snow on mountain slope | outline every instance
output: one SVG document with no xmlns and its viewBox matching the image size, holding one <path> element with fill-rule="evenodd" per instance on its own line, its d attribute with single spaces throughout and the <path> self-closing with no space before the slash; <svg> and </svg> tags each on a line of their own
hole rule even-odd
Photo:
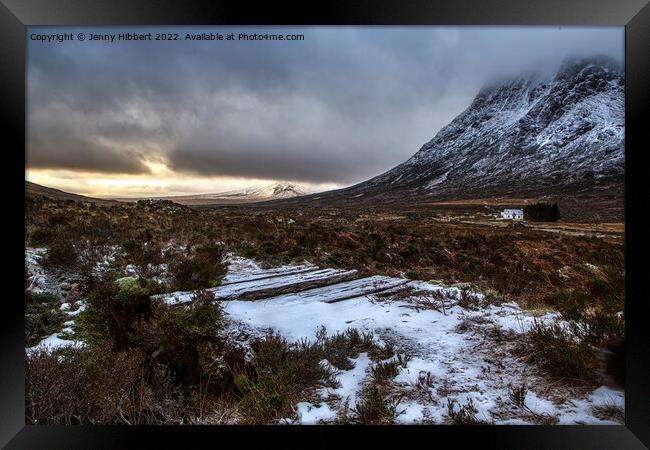
<svg viewBox="0 0 650 450">
<path fill-rule="evenodd" d="M 251 187 L 240 190 L 230 191 L 214 194 L 206 194 L 206 198 L 234 198 L 259 199 L 277 199 L 290 198 L 305 195 L 306 191 L 301 187 L 295 184 L 287 183 L 275 183 L 267 186 L 259 186 Z"/>
<path fill-rule="evenodd" d="M 407 161 L 380 175 L 351 187 L 296 199 L 289 204 L 310 201 L 351 203 L 360 201 L 413 201 L 447 198 L 482 198 L 498 196 L 546 195 L 550 193 L 593 192 L 600 187 L 622 182 L 624 173 L 624 75 L 619 63 L 605 55 L 580 59 L 572 58 L 565 59 L 554 74 L 528 73 L 504 82 L 493 83 L 481 89 L 469 107 L 441 130 Z"/>
<path fill-rule="evenodd" d="M 565 185 L 609 177 L 623 176 L 624 168 L 624 82 L 622 70 L 615 61 L 607 57 L 593 57 L 582 59 L 569 59 L 564 61 L 555 75 L 549 78 L 536 74 L 528 74 L 501 84 L 483 88 L 468 108 L 441 131 L 406 162 L 375 178 L 350 189 L 354 191 L 388 188 L 412 190 L 422 194 L 446 192 L 459 193 L 499 186 L 505 187 L 533 185 L 541 182 Z"/>
</svg>

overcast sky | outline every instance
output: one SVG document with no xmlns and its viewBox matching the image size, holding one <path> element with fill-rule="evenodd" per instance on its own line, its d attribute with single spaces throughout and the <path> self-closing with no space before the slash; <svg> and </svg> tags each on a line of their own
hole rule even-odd
<svg viewBox="0 0 650 450">
<path fill-rule="evenodd" d="M 410 157 L 443 126 L 464 110 L 485 82 L 535 67 L 552 72 L 567 55 L 607 54 L 623 61 L 624 28 L 506 27 L 319 27 L 297 28 L 200 27 L 192 28 L 74 28 L 30 27 L 28 31 L 28 106 L 27 179 L 73 192 L 101 196 L 171 195 L 220 191 L 277 180 L 299 182 L 314 190 L 345 186 L 376 176 Z M 97 33 L 162 32 L 188 33 L 304 33 L 304 41 L 158 41 L 45 43 L 29 40 L 30 33 Z"/>
</svg>

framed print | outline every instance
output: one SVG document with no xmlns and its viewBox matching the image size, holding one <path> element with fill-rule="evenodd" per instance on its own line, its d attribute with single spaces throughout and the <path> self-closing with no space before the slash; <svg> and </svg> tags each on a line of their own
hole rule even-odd
<svg viewBox="0 0 650 450">
<path fill-rule="evenodd" d="M 238 6 L 224 2 L 83 2 L 3 1 L 1 37 L 5 130 L 17 140 L 7 154 L 6 180 L 15 192 L 20 154 L 24 150 L 24 195 L 11 195 L 10 232 L 23 232 L 23 243 L 10 238 L 8 255 L 25 261 L 24 284 L 9 269 L 3 346 L 2 443 L 9 448 L 93 448 L 186 443 L 188 439 L 242 438 L 326 440 L 341 443 L 356 435 L 383 440 L 444 439 L 499 448 L 643 448 L 650 443 L 647 332 L 644 323 L 643 155 L 646 113 L 650 6 L 641 1 L 621 5 L 608 2 L 499 3 L 353 2 L 330 5 Z"/>
</svg>

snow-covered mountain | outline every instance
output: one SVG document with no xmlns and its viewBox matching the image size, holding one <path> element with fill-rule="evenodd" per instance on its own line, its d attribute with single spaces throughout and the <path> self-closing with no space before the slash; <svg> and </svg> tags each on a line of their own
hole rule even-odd
<svg viewBox="0 0 650 450">
<path fill-rule="evenodd" d="M 407 199 L 488 197 L 498 195 L 520 195 L 531 192 L 545 193 L 549 190 L 589 189 L 601 183 L 622 182 L 624 171 L 624 75 L 619 63 L 607 56 L 565 59 L 555 74 L 526 73 L 516 78 L 484 86 L 468 108 L 442 129 L 407 161 L 372 179 L 349 188 L 318 195 L 318 199 L 354 200 L 367 199 Z"/>
<path fill-rule="evenodd" d="M 255 186 L 242 189 L 213 194 L 206 194 L 196 197 L 209 198 L 224 198 L 235 199 L 258 200 L 278 199 L 291 198 L 304 195 L 307 193 L 304 188 L 298 185 L 290 183 L 275 183 L 267 186 Z"/>
<path fill-rule="evenodd" d="M 427 143 L 410 159 L 386 173 L 367 182 L 363 186 L 406 187 L 425 193 L 437 191 L 459 192 L 477 190 L 488 190 L 492 187 L 516 187 L 536 183 L 558 183 L 564 185 L 624 174 L 624 82 L 622 70 L 616 62 L 606 57 L 593 58 L 565 60 L 555 75 L 549 79 L 536 74 L 528 74 L 498 85 L 483 88 L 469 107 Z"/>
<path fill-rule="evenodd" d="M 171 200 L 178 203 L 187 205 L 226 204 L 248 203 L 255 202 L 273 200 L 288 199 L 304 195 L 308 193 L 305 188 L 296 184 L 283 182 L 279 182 L 268 185 L 260 186 L 253 186 L 237 190 L 214 193 L 199 194 L 179 196 L 160 197 L 160 199 Z"/>
</svg>

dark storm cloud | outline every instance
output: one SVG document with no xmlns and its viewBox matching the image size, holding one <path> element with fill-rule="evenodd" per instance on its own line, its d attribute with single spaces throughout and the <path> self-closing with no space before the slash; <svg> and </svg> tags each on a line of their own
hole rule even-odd
<svg viewBox="0 0 650 450">
<path fill-rule="evenodd" d="M 236 41 L 232 42 L 143 42 L 46 44 L 30 42 L 28 58 L 28 167 L 146 174 L 146 161 L 166 159 L 172 170 L 207 175 L 230 175 L 318 182 L 352 183 L 375 175 L 406 159 L 468 105 L 485 81 L 538 66 L 551 71 L 566 55 L 608 54 L 622 60 L 623 29 L 496 28 L 415 27 L 411 28 L 327 28 L 276 29 L 266 28 L 264 32 L 306 34 L 303 42 Z M 193 29 L 188 31 L 261 32 L 237 27 L 233 29 Z M 82 29 L 86 32 L 104 33 L 134 31 L 122 29 Z M 29 31 L 47 32 L 53 29 L 36 28 Z"/>
</svg>

